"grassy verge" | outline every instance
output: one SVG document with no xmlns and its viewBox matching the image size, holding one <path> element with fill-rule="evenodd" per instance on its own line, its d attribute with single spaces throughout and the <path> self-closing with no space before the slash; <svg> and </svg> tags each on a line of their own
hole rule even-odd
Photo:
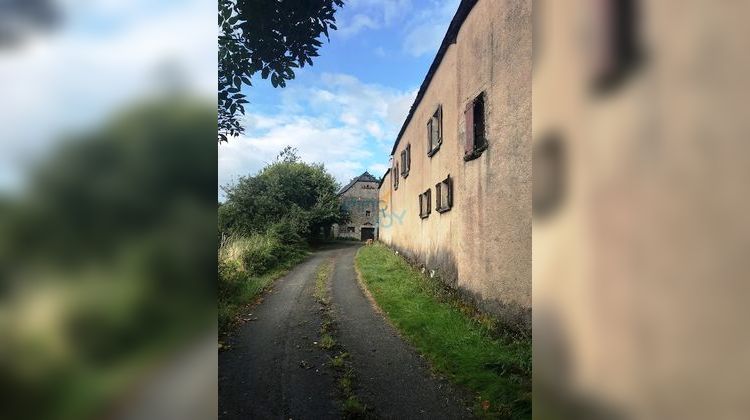
<svg viewBox="0 0 750 420">
<path fill-rule="evenodd" d="M 218 302 L 218 321 L 220 337 L 231 331 L 234 326 L 240 322 L 239 316 L 244 308 L 256 301 L 259 295 L 276 280 L 286 274 L 289 270 L 307 257 L 310 253 L 300 246 L 285 245 L 269 235 L 258 235 L 251 237 L 234 239 L 222 245 L 218 254 L 218 275 L 219 279 Z"/>
<path fill-rule="evenodd" d="M 444 287 L 435 279 L 429 279 L 411 266 L 402 258 L 381 244 L 360 248 L 356 258 L 356 265 L 366 286 L 380 307 L 391 321 L 414 346 L 427 357 L 434 369 L 477 394 L 475 413 L 481 417 L 514 418 L 531 418 L 531 338 L 512 333 L 502 334 L 502 327 L 486 318 L 474 316 L 476 311 L 466 311 L 466 303 L 438 291 Z"/>
</svg>

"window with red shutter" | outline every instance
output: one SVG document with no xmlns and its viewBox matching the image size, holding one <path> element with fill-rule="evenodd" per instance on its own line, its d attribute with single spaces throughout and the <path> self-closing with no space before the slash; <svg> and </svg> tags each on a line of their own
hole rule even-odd
<svg viewBox="0 0 750 420">
<path fill-rule="evenodd" d="M 485 107 L 485 94 L 482 92 L 466 105 L 464 114 L 465 116 L 465 149 L 464 160 L 469 161 L 478 158 L 488 146 L 485 121 L 486 116 Z"/>
</svg>

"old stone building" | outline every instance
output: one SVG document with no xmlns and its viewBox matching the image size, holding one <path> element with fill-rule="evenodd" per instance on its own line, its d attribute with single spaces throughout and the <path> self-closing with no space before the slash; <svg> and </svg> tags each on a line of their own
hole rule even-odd
<svg viewBox="0 0 750 420">
<path fill-rule="evenodd" d="M 381 210 L 379 238 L 476 301 L 481 307 L 523 328 L 530 328 L 531 308 L 531 105 L 532 50 L 531 0 L 464 0 L 460 4 L 392 149 L 390 170 L 385 174 L 379 192 Z"/>
<path fill-rule="evenodd" d="M 376 233 L 378 220 L 378 186 L 379 180 L 366 171 L 362 174 L 352 179 L 347 185 L 343 187 L 339 193 L 342 205 L 348 212 L 350 220 L 348 224 L 344 225 L 333 225 L 333 235 L 338 238 L 350 238 L 362 240 L 373 239 L 376 237 Z"/>
</svg>

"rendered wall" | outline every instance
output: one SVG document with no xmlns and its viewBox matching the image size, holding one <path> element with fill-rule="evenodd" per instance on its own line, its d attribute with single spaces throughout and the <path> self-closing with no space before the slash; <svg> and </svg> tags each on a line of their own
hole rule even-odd
<svg viewBox="0 0 750 420">
<path fill-rule="evenodd" d="M 381 218 L 380 239 L 426 267 L 477 301 L 482 307 L 524 327 L 530 327 L 531 291 L 531 1 L 509 1 L 479 0 L 458 31 L 456 43 L 449 47 L 397 147 L 393 156 L 398 158 L 407 145 L 411 145 L 411 166 L 409 176 L 400 180 L 398 189 L 394 191 L 391 172 L 380 188 L 381 207 L 387 207 Z M 464 108 L 483 90 L 485 94 L 486 132 L 488 147 L 479 158 L 467 162 L 463 160 L 465 139 Z M 427 156 L 427 122 L 439 105 L 443 108 L 443 140 L 439 151 L 431 157 Z M 435 185 L 448 176 L 454 179 L 453 208 L 442 214 L 435 211 Z M 432 212 L 427 219 L 420 219 L 418 196 L 428 188 L 432 189 Z"/>
</svg>

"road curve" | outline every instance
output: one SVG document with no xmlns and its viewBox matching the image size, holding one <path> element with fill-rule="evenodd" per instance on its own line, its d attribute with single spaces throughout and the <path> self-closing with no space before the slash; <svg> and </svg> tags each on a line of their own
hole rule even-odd
<svg viewBox="0 0 750 420">
<path fill-rule="evenodd" d="M 373 307 L 358 285 L 353 259 L 360 245 L 355 243 L 338 245 L 318 251 L 275 283 L 273 288 L 246 318 L 258 320 L 246 322 L 228 342 L 230 349 L 219 354 L 219 419 L 325 419 L 342 418 L 334 371 L 327 364 L 329 360 L 327 353 L 316 345 L 322 320 L 320 306 L 313 297 L 316 268 L 327 258 L 333 256 L 335 260 L 331 289 L 336 341 L 350 354 L 356 377 L 355 395 L 370 409 L 369 414 L 378 418 L 408 419 L 413 418 L 448 419 L 469 418 L 472 412 L 465 407 L 466 396 L 445 381 L 432 375 L 428 365 L 411 346 L 407 344 Z"/>
</svg>

